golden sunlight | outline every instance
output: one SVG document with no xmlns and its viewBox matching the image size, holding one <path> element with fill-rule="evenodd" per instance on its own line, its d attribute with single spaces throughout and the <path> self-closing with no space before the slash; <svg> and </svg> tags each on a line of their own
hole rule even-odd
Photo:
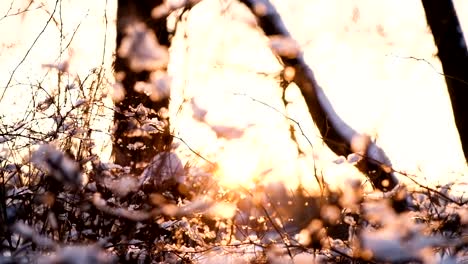
<svg viewBox="0 0 468 264">
<path fill-rule="evenodd" d="M 467 260 L 466 241 L 468 168 L 455 122 L 464 111 L 453 112 L 446 81 L 421 0 L 39 0 L 0 0 L 0 263 L 154 263 L 314 263 L 361 262 L 384 263 L 452 263 Z M 468 0 L 453 0 L 464 32 L 468 37 Z M 454 33 L 458 27 L 449 4 Z M 464 79 L 446 70 L 451 80 Z M 459 33 L 449 39 L 460 45 Z"/>
<path fill-rule="evenodd" d="M 239 3 L 233 2 L 227 14 L 221 1 L 205 0 L 196 5 L 178 25 L 170 48 L 171 102 L 170 109 L 171 131 L 184 141 L 177 150 L 184 164 L 200 159 L 193 150 L 219 166 L 215 173 L 224 186 L 250 187 L 258 181 L 267 182 L 281 181 L 292 187 L 302 183 L 316 189 L 316 174 L 322 175 L 331 183 L 343 183 L 342 179 L 358 174 L 352 166 L 338 166 L 335 161 L 340 160 L 325 147 L 311 120 L 300 94 L 292 85 L 286 90 L 286 108 L 281 99 L 282 90 L 278 86 L 277 78 L 282 68 L 270 50 L 268 39 L 255 27 L 255 18 Z M 397 170 L 420 176 L 432 184 L 461 179 L 466 173 L 466 167 L 454 124 L 449 101 L 432 37 L 427 27 L 422 7 L 418 1 L 351 1 L 344 3 L 338 0 L 288 1 L 276 0 L 275 4 L 317 78 L 338 114 L 357 131 L 367 134 L 385 150 Z M 63 6 L 64 29 L 60 32 L 56 25 L 49 25 L 42 34 L 43 23 L 54 10 L 55 1 L 43 1 L 44 5 L 39 6 L 26 16 L 7 16 L 0 21 L 0 30 L 5 33 L 0 48 L 0 82 L 14 87 L 0 91 L 2 121 L 14 123 L 32 110 L 29 104 L 33 95 L 28 88 L 33 84 L 41 84 L 43 89 L 34 94 L 36 101 L 44 101 L 48 95 L 56 92 L 57 70 L 64 71 L 71 83 L 74 78 L 83 80 L 101 65 L 107 68 L 105 86 L 117 97 L 119 89 L 110 76 L 115 36 L 115 17 L 116 1 L 109 1 L 107 6 L 90 1 L 72 2 L 64 1 L 63 5 L 74 6 L 67 11 Z M 96 149 L 106 161 L 110 155 L 110 127 L 112 123 L 111 97 L 101 99 L 106 102 L 94 121 Z M 468 31 L 468 3 L 458 0 L 455 4 L 466 35 Z M 9 8 L 9 1 L 0 3 L 0 11 L 4 14 Z M 36 128 L 46 130 L 52 125 L 30 120 L 37 123 Z M 294 125 L 296 142 L 291 139 L 289 124 Z M 286 79 L 292 79 L 295 73 L 288 69 Z M 38 35 L 38 41 L 29 52 L 28 49 Z M 288 117 L 298 122 L 304 133 Z M 19 1 L 14 1 L 14 8 L 20 8 Z"/>
<path fill-rule="evenodd" d="M 395 169 L 420 177 L 432 184 L 460 179 L 467 171 L 454 123 L 439 61 L 434 56 L 436 49 L 426 23 L 420 2 L 385 1 L 378 4 L 368 1 L 353 1 L 347 2 L 315 0 L 311 1 L 273 1 L 302 49 L 306 60 L 314 71 L 317 79 L 339 115 L 357 131 L 366 134 L 386 151 Z M 206 16 L 206 9 L 218 10 L 220 4 L 215 1 L 203 1 L 192 10 L 185 24 L 181 24 L 190 34 L 175 35 L 171 56 L 174 60 L 170 66 L 173 79 L 172 95 L 182 95 L 172 107 L 174 128 L 183 138 L 190 137 L 201 153 L 216 160 L 219 167 L 216 174 L 226 186 L 238 185 L 249 186 L 260 178 L 266 181 L 280 181 L 292 185 L 302 183 L 316 187 L 315 174 L 323 175 L 332 186 L 343 184 L 345 178 L 361 178 L 352 165 L 338 165 L 334 162 L 339 159 L 324 146 L 312 122 L 299 93 L 288 88 L 286 112 L 278 97 L 280 93 L 261 74 L 276 75 L 281 67 L 269 51 L 268 42 L 255 28 L 250 27 L 252 17 L 246 16 L 241 7 L 233 4 L 230 16 L 213 12 Z M 198 102 L 197 108 L 206 109 L 208 126 L 220 125 L 235 126 L 241 129 L 258 129 L 254 140 L 245 135 L 226 141 L 211 137 L 195 136 L 183 126 L 184 102 Z M 293 150 L 297 144 L 289 139 L 285 114 L 301 124 L 304 134 L 296 127 L 295 135 L 300 149 L 306 155 L 300 157 Z M 255 99 L 240 102 L 230 98 L 236 92 Z M 466 10 L 467 6 L 456 0 L 458 10 Z M 466 25 L 464 12 L 460 11 L 460 21 Z M 286 142 L 278 146 L 279 137 Z M 409 58 L 412 56 L 426 60 L 421 61 Z M 281 125 L 264 125 L 268 122 Z M 189 75 L 187 69 L 195 69 Z"/>
<path fill-rule="evenodd" d="M 222 186 L 230 188 L 235 188 L 239 187 L 250 188 L 254 187 L 258 176 L 259 162 L 260 162 L 257 148 L 240 143 L 240 144 L 229 145 L 221 154 L 217 163 L 218 167 L 215 172 L 215 174 L 219 179 Z"/>
</svg>

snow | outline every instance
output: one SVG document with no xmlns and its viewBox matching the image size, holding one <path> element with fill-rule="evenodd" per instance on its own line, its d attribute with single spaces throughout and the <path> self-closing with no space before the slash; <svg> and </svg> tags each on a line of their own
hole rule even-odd
<svg viewBox="0 0 468 264">
<path fill-rule="evenodd" d="M 140 22 L 135 22 L 126 26 L 126 34 L 122 41 L 121 45 L 118 51 L 118 55 L 123 58 L 127 58 L 129 61 L 129 66 L 136 72 L 140 72 L 144 70 L 149 71 L 155 71 L 164 67 L 167 65 L 169 59 L 167 49 L 159 44 L 156 37 L 153 32 L 146 28 L 145 24 Z"/>
<path fill-rule="evenodd" d="M 259 133 L 255 143 L 276 142 L 279 137 L 284 138 L 285 151 L 278 148 L 268 152 L 245 150 L 268 159 L 283 161 L 275 164 L 291 164 L 288 181 L 275 173 L 270 173 L 266 178 L 276 178 L 291 183 L 293 178 L 314 187 L 312 176 L 315 171 L 322 171 L 331 186 L 339 185 L 347 174 L 358 175 L 351 166 L 344 170 L 332 164 L 337 157 L 325 148 L 294 85 L 285 89 L 289 105 L 285 108 L 274 98 L 279 95 L 275 85 L 264 80 L 278 76 L 281 70 L 270 49 L 281 52 L 281 48 L 295 56 L 301 48 L 306 63 L 314 70 L 314 75 L 322 89 L 318 91 L 320 100 L 329 111 L 332 122 L 342 129 L 344 137 L 351 139 L 358 134 L 370 140 L 369 154 L 375 159 L 399 171 L 406 172 L 419 181 L 434 186 L 439 183 L 453 182 L 467 171 L 454 124 L 443 78 L 427 64 L 404 58 L 409 55 L 424 59 L 440 72 L 438 61 L 431 56 L 435 51 L 432 37 L 427 30 L 424 14 L 420 3 L 408 3 L 402 13 L 401 3 L 392 1 L 376 4 L 364 1 L 349 2 L 344 5 L 334 1 L 284 2 L 273 1 L 292 37 L 266 39 L 253 28 L 252 18 L 242 5 L 230 4 L 228 9 L 214 1 L 204 1 L 195 6 L 177 26 L 178 35 L 174 36 L 169 69 L 172 79 L 170 114 L 173 130 L 199 153 L 209 160 L 216 161 L 217 154 L 233 149 L 227 145 L 250 141 L 248 133 L 235 133 L 225 139 L 219 131 L 209 132 L 214 127 L 230 128 L 234 131 L 264 130 L 265 120 L 278 125 L 268 127 L 266 135 Z M 301 158 L 292 150 L 295 143 L 288 139 L 288 122 L 281 118 L 282 113 L 300 123 L 305 135 L 295 132 L 301 150 L 307 154 Z M 240 94 L 256 99 L 250 102 L 231 99 L 231 94 Z M 276 171 L 275 166 L 259 163 L 258 173 L 269 170 Z M 233 171 L 225 177 L 244 177 L 244 172 L 237 173 Z M 262 107 L 260 102 L 270 105 L 274 110 Z M 393 18 L 396 13 L 403 17 L 396 22 Z M 415 184 L 400 175 L 405 184 Z M 184 152 L 187 159 L 193 161 L 188 152 Z M 205 10 L 213 10 L 208 16 Z M 231 168 L 238 167 L 225 164 Z"/>
<path fill-rule="evenodd" d="M 159 186 L 167 181 L 182 182 L 185 174 L 184 168 L 182 164 L 180 159 L 177 154 L 170 152 L 161 152 L 155 156 L 139 177 L 140 185 L 149 184 L 154 184 L 155 186 Z"/>
<path fill-rule="evenodd" d="M 270 38 L 270 47 L 275 54 L 289 58 L 294 58 L 298 57 L 301 53 L 301 49 L 299 45 L 295 40 L 290 37 L 278 36 L 273 36 L 271 37 Z"/>
<path fill-rule="evenodd" d="M 135 83 L 134 90 L 140 93 L 144 93 L 153 101 L 160 101 L 164 99 L 169 97 L 170 93 L 170 77 L 164 72 L 161 71 L 151 72 L 149 83 L 147 82 L 139 81 Z"/>
<path fill-rule="evenodd" d="M 264 253 L 270 263 L 308 263 L 326 261 L 326 257 L 338 253 L 327 251 L 332 247 L 342 253 L 375 261 L 395 262 L 413 260 L 428 263 L 453 263 L 466 258 L 462 249 L 456 256 L 440 253 L 460 246 L 464 242 L 449 240 L 450 224 L 461 230 L 460 226 L 468 223 L 467 206 L 447 199 L 460 199 L 466 192 L 466 184 L 459 178 L 456 186 L 445 185 L 438 190 L 445 198 L 430 190 L 429 195 L 413 193 L 417 198 L 404 213 L 396 213 L 391 204 L 399 192 L 367 194 L 362 187 L 366 180 L 353 167 L 368 144 L 372 156 L 380 161 L 387 162 L 379 146 L 390 153 L 394 165 L 409 171 L 421 165 L 423 176 L 441 163 L 445 168 L 435 169 L 436 179 L 427 179 L 428 186 L 437 181 L 451 182 L 461 174 L 441 174 L 448 169 L 460 172 L 464 166 L 448 109 L 443 83 L 433 70 L 423 70 L 388 53 L 395 51 L 427 57 L 434 51 L 422 21 L 411 22 L 421 10 L 412 2 L 403 13 L 400 2 L 373 3 L 364 1 L 343 3 L 336 1 L 274 1 L 292 32 L 292 38 L 266 38 L 256 29 L 253 17 L 239 3 L 205 0 L 193 8 L 180 23 L 171 50 L 160 47 L 154 36 L 141 24 L 131 24 L 120 55 L 128 57 L 135 70 L 155 70 L 148 83 L 138 83 L 134 88 L 155 100 L 171 96 L 170 116 L 174 133 L 179 137 L 178 148 L 158 154 L 137 178 L 127 169 L 111 163 L 103 164 L 104 181 L 86 186 L 91 203 L 103 218 L 109 216 L 134 221 L 137 229 L 144 228 L 148 219 L 158 216 L 155 220 L 161 228 L 188 236 L 194 246 L 170 244 L 157 249 L 192 255 L 200 263 L 247 263 Z M 295 58 L 303 56 L 315 71 L 317 81 L 323 88 L 320 92 L 321 102 L 334 107 L 331 118 L 337 125 L 351 124 L 344 133 L 353 143 L 354 154 L 344 157 L 336 157 L 327 151 L 312 124 L 296 87 L 288 86 L 286 100 L 291 104 L 284 107 L 278 82 L 282 69 L 273 53 Z M 295 213 L 293 201 L 286 200 L 288 191 L 300 185 L 318 189 L 315 177 L 325 177 L 331 189 L 344 191 L 335 204 L 326 204 L 320 208 L 318 219 L 309 219 L 298 230 L 297 240 L 277 238 L 282 234 L 271 230 L 263 234 L 252 229 L 247 230 L 243 242 L 235 237 L 221 241 L 219 245 L 208 245 L 209 241 L 223 235 L 233 222 L 244 218 L 259 224 L 270 224 L 289 230 L 288 222 L 298 215 L 311 217 L 306 209 Z M 64 261 L 106 263 L 114 260 L 100 245 L 75 245 L 64 247 L 37 233 L 35 227 L 19 222 L 13 227 L 15 242 L 29 237 L 35 244 L 55 250 L 41 260 L 46 263 Z M 31 160 L 35 166 L 66 184 L 81 186 L 83 182 L 80 166 L 52 144 L 42 144 L 33 154 Z M 198 184 L 207 186 L 184 186 L 207 191 L 191 199 L 168 203 L 162 195 L 150 194 L 152 212 L 122 199 L 132 192 L 142 196 L 140 188 L 146 184 L 159 186 L 168 180 L 183 185 L 189 176 L 206 180 Z M 209 181 L 214 176 L 221 181 L 220 189 L 241 187 L 234 194 L 244 195 L 244 200 L 284 210 L 268 219 L 239 210 L 233 201 L 218 201 L 211 197 Z M 77 53 L 69 53 L 64 59 L 37 61 L 44 71 L 60 72 L 67 78 L 78 77 Z M 345 213 L 353 213 L 363 211 L 362 219 L 354 219 L 351 215 L 344 215 L 344 222 L 351 224 L 349 244 L 325 236 L 325 222 L 337 222 Z M 281 243 L 267 248 L 258 245 L 270 240 L 307 245 L 318 242 L 329 255 L 311 254 L 312 249 L 290 257 Z M 52 229 L 67 219 L 67 214 L 55 214 L 42 205 L 36 211 L 44 212 Z M 305 135 L 296 132 L 299 147 L 290 138 L 291 120 L 287 117 L 293 117 L 306 130 Z M 151 253 L 130 244 L 127 254 L 129 260 L 135 257 L 145 260 Z M 54 112 L 53 119 L 63 132 L 76 127 L 63 116 Z M 161 128 L 161 123 L 154 119 L 145 121 L 138 133 L 150 133 Z M 110 93 L 116 103 L 126 96 L 116 73 L 117 82 Z M 47 111 L 54 107 L 52 97 L 38 98 L 37 111 Z M 166 1 L 164 11 L 153 12 L 156 18 L 189 1 Z M 219 222 L 219 233 L 193 218 L 200 215 Z M 8 195 L 33 194 L 28 188 L 9 190 Z M 74 107 L 84 107 L 88 101 L 80 97 L 70 100 Z M 116 196 L 106 199 L 97 191 L 103 186 Z M 258 1 L 255 12 L 266 15 L 264 1 Z M 60 193 L 56 201 L 70 201 L 77 197 Z M 67 234 L 70 241 L 76 239 L 78 230 L 72 226 Z M 168 51 L 171 55 L 169 76 L 159 70 L 168 64 Z M 28 126 L 28 122 L 13 122 L 12 127 L 18 130 Z M 74 83 L 65 85 L 67 92 L 82 89 Z M 152 110 L 139 105 L 135 112 L 144 115 Z M 246 187 L 257 192 L 251 197 L 239 192 Z M 136 149 L 147 147 L 138 142 L 127 147 Z M 0 136 L 0 143 L 8 143 L 10 136 Z M 402 193 L 401 201 L 409 200 L 407 191 Z M 197 166 L 205 160 L 210 161 L 210 166 Z M 93 230 L 85 229 L 81 234 L 93 234 Z M 155 244 L 166 242 L 162 239 L 149 242 Z M 64 204 L 64 210 L 71 211 L 71 205 Z M 402 21 L 393 19 L 398 11 Z M 289 79 L 293 79 L 295 72 L 288 72 Z M 16 170 L 11 165 L 7 169 L 12 173 Z M 80 135 L 82 128 L 78 127 L 74 131 Z M 129 243 L 141 243 L 133 238 Z M 7 152 L 2 144 L 2 155 Z M 441 218 L 427 220 L 428 216 Z M 91 210 L 82 215 L 89 216 Z"/>
<path fill-rule="evenodd" d="M 75 161 L 68 157 L 63 153 L 53 146 L 46 144 L 40 146 L 32 155 L 31 160 L 35 166 L 39 168 L 47 171 L 51 176 L 55 178 L 59 181 L 76 187 L 82 185 L 83 178 L 80 171 L 79 165 Z"/>
</svg>

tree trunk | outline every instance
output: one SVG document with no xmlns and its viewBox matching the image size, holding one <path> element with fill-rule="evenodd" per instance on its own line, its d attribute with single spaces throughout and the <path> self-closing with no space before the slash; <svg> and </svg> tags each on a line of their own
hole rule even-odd
<svg viewBox="0 0 468 264">
<path fill-rule="evenodd" d="M 441 61 L 451 102 L 455 121 L 459 134 L 466 162 L 468 159 L 468 52 L 461 27 L 458 20 L 454 6 L 451 0 L 422 0 L 423 5 L 425 12 L 427 21 L 431 29 L 435 43 L 438 49 L 438 56 Z"/>
<path fill-rule="evenodd" d="M 121 48 L 122 42 L 128 32 L 127 29 L 132 23 L 141 22 L 145 24 L 146 28 L 154 33 L 160 45 L 169 46 L 169 35 L 167 30 L 165 17 L 158 19 L 153 19 L 151 15 L 153 8 L 161 4 L 163 0 L 141 0 L 137 1 L 129 0 L 118 0 L 117 19 L 116 59 L 114 67 L 116 76 L 121 76 L 119 80 L 125 91 L 125 96 L 123 100 L 116 103 L 115 107 L 113 141 L 113 155 L 116 164 L 124 166 L 130 166 L 133 173 L 140 173 L 157 153 L 165 149 L 170 145 L 172 138 L 168 132 L 168 120 L 163 118 L 159 115 L 159 110 L 163 108 L 168 108 L 169 101 L 168 97 L 158 101 L 151 100 L 149 96 L 144 93 L 135 91 L 134 87 L 136 82 L 141 81 L 149 81 L 151 71 L 146 70 L 136 71 L 130 67 L 130 62 L 128 58 L 119 55 L 119 49 Z M 156 133 L 144 133 L 140 135 L 131 132 L 139 129 L 143 122 L 155 118 L 166 123 L 164 130 Z M 141 106 L 149 110 L 149 114 L 142 114 L 134 110 Z"/>
</svg>

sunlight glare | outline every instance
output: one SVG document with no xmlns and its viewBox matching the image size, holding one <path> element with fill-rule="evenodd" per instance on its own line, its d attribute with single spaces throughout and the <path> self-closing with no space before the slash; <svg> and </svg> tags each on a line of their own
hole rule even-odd
<svg viewBox="0 0 468 264">
<path fill-rule="evenodd" d="M 256 172 L 258 168 L 259 159 L 255 149 L 249 149 L 243 144 L 230 144 L 219 157 L 218 168 L 214 174 L 219 178 L 221 185 L 230 188 L 235 188 L 239 187 L 250 188 L 255 185 Z"/>
</svg>

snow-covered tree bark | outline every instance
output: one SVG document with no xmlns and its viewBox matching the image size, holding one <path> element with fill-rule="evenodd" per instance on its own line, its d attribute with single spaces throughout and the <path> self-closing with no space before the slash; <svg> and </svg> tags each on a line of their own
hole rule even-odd
<svg viewBox="0 0 468 264">
<path fill-rule="evenodd" d="M 152 17 L 152 10 L 162 4 L 161 0 L 157 1 L 147 0 L 143 1 L 119 0 L 117 14 L 117 40 L 115 68 L 115 74 L 118 85 L 115 97 L 116 105 L 114 121 L 113 155 L 117 164 L 131 167 L 133 172 L 138 173 L 142 171 L 156 154 L 170 145 L 172 139 L 168 132 L 168 120 L 164 115 L 164 111 L 168 106 L 169 102 L 168 93 L 159 93 L 163 88 L 167 90 L 169 85 L 165 81 L 165 73 L 167 65 L 167 46 L 169 46 L 169 36 L 166 25 L 166 17 Z"/>
<path fill-rule="evenodd" d="M 344 122 L 336 113 L 323 91 L 316 81 L 313 72 L 303 59 L 302 53 L 298 47 L 296 51 L 289 49 L 286 51 L 272 43 L 273 50 L 278 56 L 280 60 L 285 66 L 285 74 L 291 73 L 290 79 L 298 85 L 305 100 L 310 113 L 324 141 L 332 151 L 339 155 L 347 156 L 352 153 L 357 152 L 362 155 L 362 159 L 356 164 L 357 168 L 368 176 L 374 186 L 379 189 L 384 191 L 389 190 L 396 186 L 397 180 L 392 172 L 391 164 L 384 151 L 375 144 L 365 135 L 361 135 Z M 283 39 L 283 43 L 277 43 L 280 45 L 287 45 L 295 41 L 291 37 L 280 16 L 269 1 L 241 0 L 257 16 L 259 25 L 266 35 L 273 38 L 279 37 Z"/>
<path fill-rule="evenodd" d="M 468 100 L 468 52 L 461 27 L 453 4 L 451 0 L 422 0 L 426 16 L 427 21 L 431 29 L 435 43 L 438 49 L 438 56 L 442 65 L 451 102 L 456 125 L 458 130 L 464 154 L 467 161 L 468 159 L 468 105 L 466 101 Z"/>
</svg>

